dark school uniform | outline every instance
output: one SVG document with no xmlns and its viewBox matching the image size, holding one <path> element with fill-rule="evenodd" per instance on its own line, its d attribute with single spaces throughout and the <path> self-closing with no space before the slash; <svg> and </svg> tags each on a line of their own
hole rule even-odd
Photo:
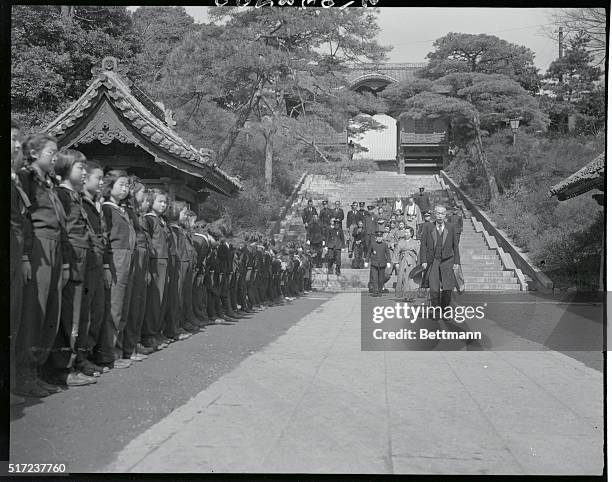
<svg viewBox="0 0 612 482">
<path fill-rule="evenodd" d="M 28 213 L 31 203 L 21 184 L 17 173 L 11 172 L 11 195 L 10 218 L 10 275 L 9 279 L 10 299 L 10 376 L 11 389 L 15 388 L 16 376 L 16 368 L 15 351 L 18 333 L 22 317 L 23 286 L 22 269 L 23 262 L 29 262 L 29 254 L 32 249 L 32 228 Z"/>
<path fill-rule="evenodd" d="M 112 278 L 110 290 L 109 304 L 106 316 L 106 323 L 112 323 L 113 331 L 113 340 L 106 340 L 104 347 L 105 351 L 111 348 L 115 351 L 115 358 L 120 358 L 123 354 L 123 337 L 128 315 L 133 284 L 133 272 L 134 266 L 133 259 L 136 242 L 136 235 L 135 228 L 127 208 L 106 200 L 102 205 L 102 214 L 104 218 L 106 243 L 105 257 L 104 262 L 110 266 Z"/>
<path fill-rule="evenodd" d="M 375 241 L 368 251 L 367 255 L 370 265 L 370 281 L 373 294 L 379 294 L 382 290 L 384 285 L 387 280 L 385 271 L 387 263 L 391 263 L 391 253 L 389 247 L 384 241 L 378 242 Z"/>
<path fill-rule="evenodd" d="M 128 358 L 135 353 L 137 345 L 140 342 L 142 327 L 145 317 L 147 302 L 147 294 L 148 290 L 147 275 L 150 274 L 150 242 L 149 235 L 144 226 L 144 216 L 139 216 L 133 208 L 127 208 L 135 230 L 136 239 L 135 248 L 133 259 L 133 285 L 130 300 L 128 321 L 124 331 L 123 346 L 123 357 Z"/>
<path fill-rule="evenodd" d="M 179 311 L 181 301 L 180 297 L 181 267 L 180 251 L 182 248 L 181 228 L 175 224 L 170 224 L 169 229 L 170 235 L 168 239 L 168 282 L 165 294 L 166 299 L 164 313 L 162 320 L 163 334 L 168 338 L 176 339 L 179 334 L 179 327 L 181 324 L 181 314 Z"/>
<path fill-rule="evenodd" d="M 28 166 L 19 171 L 18 176 L 24 191 L 31 203 L 29 210 L 33 237 L 29 258 L 31 263 L 32 277 L 23 290 L 22 321 L 18 335 L 16 350 L 16 358 L 18 377 L 31 378 L 38 376 L 35 370 L 46 362 L 56 337 L 59 326 L 61 304 L 62 274 L 63 266 L 70 257 L 70 246 L 66 230 L 66 223 L 64 210 L 57 195 L 55 183 L 48 175 L 42 176 L 33 168 Z"/>
<path fill-rule="evenodd" d="M 62 290 L 62 297 L 60 323 L 54 346 L 47 363 L 49 370 L 55 372 L 73 368 L 77 358 L 77 341 L 80 335 L 80 362 L 86 358 L 86 354 L 82 350 L 86 345 L 88 334 L 87 318 L 81 318 L 83 304 L 87 304 L 86 299 L 85 281 L 87 270 L 87 261 L 89 252 L 93 250 L 93 241 L 94 233 L 82 204 L 82 196 L 71 187 L 62 184 L 57 189 L 57 193 L 66 214 L 66 229 L 70 246 L 69 254 L 70 276 L 69 280 Z"/>
<path fill-rule="evenodd" d="M 328 249 L 327 257 L 328 265 L 328 272 L 331 272 L 333 265 L 336 264 L 336 274 L 340 275 L 341 259 L 341 251 L 345 245 L 344 231 L 339 227 L 338 228 L 330 229 L 326 241 L 326 245 Z"/>
<path fill-rule="evenodd" d="M 142 328 L 141 338 L 144 346 L 152 347 L 157 344 L 157 339 L 161 333 L 164 310 L 165 293 L 168 277 L 169 250 L 168 246 L 170 233 L 165 220 L 153 212 L 144 214 L 144 226 L 150 240 L 150 258 L 149 267 L 152 278 L 147 291 L 147 304 L 145 318 Z"/>
<path fill-rule="evenodd" d="M 82 306 L 81 320 L 88 325 L 88 334 L 86 338 L 79 335 L 77 342 L 78 347 L 77 354 L 77 368 L 82 361 L 79 354 L 83 351 L 85 357 L 96 363 L 108 364 L 114 360 L 113 354 L 104 349 L 103 342 L 112 338 L 113 329 L 110 323 L 104 323 L 106 309 L 110 292 L 104 285 L 105 266 L 111 268 L 108 264 L 104 264 L 104 254 L 106 250 L 106 242 L 104 234 L 103 220 L 101 214 L 101 204 L 83 195 L 83 207 L 95 235 L 93 239 L 93 249 L 88 252 L 87 267 L 85 277 L 85 287 L 87 295 Z"/>
<path fill-rule="evenodd" d="M 192 239 L 194 247 L 196 251 L 196 258 L 194 282 L 192 289 L 192 294 L 194 310 L 194 315 L 200 320 L 205 322 L 209 321 L 206 307 L 207 303 L 206 288 L 204 283 L 205 267 L 205 261 L 209 253 L 210 247 L 210 243 L 206 236 L 200 233 L 194 233 Z"/>
</svg>

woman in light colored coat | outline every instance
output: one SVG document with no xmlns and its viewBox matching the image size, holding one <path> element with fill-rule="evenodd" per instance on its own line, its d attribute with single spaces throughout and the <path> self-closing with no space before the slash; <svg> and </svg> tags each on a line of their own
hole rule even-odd
<svg viewBox="0 0 612 482">
<path fill-rule="evenodd" d="M 405 231 L 398 231 L 397 236 L 399 240 L 396 249 L 398 260 L 396 290 L 396 298 L 404 299 L 404 301 L 413 302 L 420 286 L 408 276 L 410 272 L 417 264 L 420 244 L 414 237 L 414 231 L 411 227 L 407 227 Z"/>
</svg>

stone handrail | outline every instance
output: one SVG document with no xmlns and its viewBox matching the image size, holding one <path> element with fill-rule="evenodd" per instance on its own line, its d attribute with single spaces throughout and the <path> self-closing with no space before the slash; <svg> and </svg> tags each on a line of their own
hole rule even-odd
<svg viewBox="0 0 612 482">
<path fill-rule="evenodd" d="M 498 244 L 506 253 L 510 255 L 515 265 L 524 273 L 531 277 L 537 285 L 538 290 L 549 291 L 553 289 L 553 281 L 543 272 L 532 264 L 527 257 L 511 240 L 504 231 L 496 226 L 495 222 L 479 209 L 471 198 L 465 193 L 460 188 L 443 170 L 440 170 L 440 178 L 447 183 L 451 189 L 463 202 L 466 208 L 470 210 L 472 214 L 483 226 L 490 235 L 494 236 Z"/>
<path fill-rule="evenodd" d="M 301 187 L 305 180 L 308 175 L 305 171 L 295 185 L 293 190 L 291 194 L 287 199 L 284 205 L 280 211 L 278 220 L 274 221 L 269 231 L 269 236 L 271 237 L 274 235 L 279 233 L 281 224 L 282 221 L 290 210 L 299 192 Z"/>
</svg>

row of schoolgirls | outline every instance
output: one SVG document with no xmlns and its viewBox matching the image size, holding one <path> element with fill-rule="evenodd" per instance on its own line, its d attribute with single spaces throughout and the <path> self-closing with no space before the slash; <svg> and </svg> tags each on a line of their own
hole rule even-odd
<svg viewBox="0 0 612 482">
<path fill-rule="evenodd" d="M 289 245 L 277 251 L 271 242 L 254 232 L 241 240 L 231 239 L 225 229 L 208 229 L 182 201 L 170 201 L 166 191 L 150 188 L 123 170 L 103 170 L 102 166 L 73 148 L 58 150 L 56 138 L 45 134 L 30 135 L 22 144 L 19 126 L 13 122 L 11 126 L 12 154 L 11 173 L 10 274 L 11 307 L 11 403 L 24 402 L 23 397 L 44 397 L 69 387 L 89 385 L 111 369 L 124 369 L 175 342 L 187 338 L 217 320 L 236 321 L 273 304 L 288 302 L 310 290 L 310 259 L 301 246 Z"/>
</svg>

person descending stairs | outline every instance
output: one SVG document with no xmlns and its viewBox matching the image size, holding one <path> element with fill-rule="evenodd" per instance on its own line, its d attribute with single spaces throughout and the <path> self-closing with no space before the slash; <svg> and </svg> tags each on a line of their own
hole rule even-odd
<svg viewBox="0 0 612 482">
<path fill-rule="evenodd" d="M 350 235 L 346 221 L 353 202 L 362 203 L 377 207 L 383 205 L 392 210 L 398 196 L 402 199 L 404 207 L 408 197 L 417 194 L 422 187 L 432 209 L 437 204 L 445 205 L 450 215 L 454 202 L 449 197 L 447 192 L 433 174 L 401 175 L 386 171 L 377 171 L 366 173 L 354 173 L 349 182 L 337 183 L 322 175 L 309 175 L 304 182 L 292 209 L 281 223 L 281 232 L 279 236 L 286 240 L 306 240 L 306 233 L 302 218 L 302 213 L 309 199 L 313 199 L 313 206 L 320 211 L 322 207 L 332 205 L 343 210 L 345 217 L 342 226 L 346 240 Z M 471 218 L 471 213 L 459 203 L 458 215 L 463 219 L 463 227 L 459 246 L 466 291 L 520 291 L 521 286 L 514 270 L 505 269 L 498 250 L 488 246 L 484 232 L 477 230 L 476 225 Z M 326 265 L 312 270 L 312 285 L 316 290 L 342 292 L 359 291 L 368 290 L 369 269 L 354 269 L 346 245 L 340 254 L 340 276 L 328 273 Z M 390 291 L 396 278 L 394 274 L 385 286 Z"/>
</svg>

